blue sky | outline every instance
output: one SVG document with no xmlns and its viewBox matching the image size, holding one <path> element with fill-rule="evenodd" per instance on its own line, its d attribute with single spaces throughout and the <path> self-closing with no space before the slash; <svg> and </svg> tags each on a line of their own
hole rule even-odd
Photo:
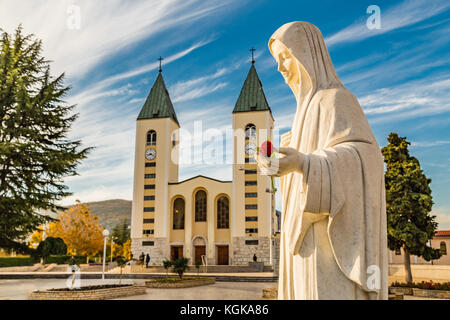
<svg viewBox="0 0 450 320">
<path fill-rule="evenodd" d="M 33 33 L 44 41 L 44 55 L 52 61 L 53 74 L 66 72 L 66 83 L 73 88 L 66 100 L 76 105 L 80 116 L 74 127 L 70 137 L 82 139 L 85 145 L 97 147 L 79 169 L 80 176 L 65 179 L 74 195 L 63 202 L 69 204 L 75 200 L 92 201 L 116 198 L 131 199 L 132 193 L 135 121 L 141 107 L 157 75 L 158 57 L 164 56 L 163 75 L 182 127 L 191 129 L 195 120 L 203 120 L 203 129 L 231 127 L 231 113 L 250 66 L 250 47 L 256 47 L 256 66 L 280 133 L 289 130 L 296 106 L 295 99 L 279 73 L 266 45 L 271 34 L 283 24 L 292 21 L 309 21 L 322 31 L 338 74 L 347 88 L 357 96 L 368 118 L 380 146 L 384 146 L 389 132 L 397 132 L 412 142 L 411 153 L 419 159 L 426 174 L 431 179 L 435 204 L 433 211 L 438 217 L 441 229 L 450 229 L 450 90 L 449 61 L 450 2 L 441 0 L 381 1 L 279 1 L 258 0 L 206 1 L 191 0 L 139 1 L 110 0 L 96 1 L 38 0 L 30 1 L 2 0 L 0 4 L 0 27 L 10 32 L 21 22 L 26 33 Z M 231 165 L 186 165 L 180 167 L 180 180 L 201 174 L 220 179 L 231 180 Z M 369 16 L 366 12 L 369 5 L 378 5 L 381 11 L 381 29 L 369 30 L 365 24 Z M 68 23 L 73 17 L 73 4 L 80 9 L 80 29 L 69 28 Z"/>
</svg>

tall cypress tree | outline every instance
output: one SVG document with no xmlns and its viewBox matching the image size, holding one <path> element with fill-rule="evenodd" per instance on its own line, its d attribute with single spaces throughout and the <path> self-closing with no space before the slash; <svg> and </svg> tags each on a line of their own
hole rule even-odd
<svg viewBox="0 0 450 320">
<path fill-rule="evenodd" d="M 428 246 L 428 242 L 434 235 L 437 227 L 436 216 L 429 215 L 433 204 L 430 185 L 431 179 L 427 178 L 421 169 L 418 159 L 410 155 L 408 148 L 410 144 L 405 137 L 399 137 L 397 133 L 391 133 L 387 139 L 389 144 L 381 150 L 386 164 L 385 182 L 386 188 L 386 205 L 388 233 L 388 246 L 390 250 L 398 250 L 403 249 L 404 255 L 404 263 L 406 275 L 405 279 L 408 283 L 412 282 L 410 259 L 411 254 L 422 257 L 427 261 L 440 258 L 440 249 L 433 249 Z"/>
<path fill-rule="evenodd" d="M 87 155 L 89 148 L 81 149 L 81 141 L 70 141 L 67 136 L 72 124 L 78 116 L 73 111 L 74 106 L 67 105 L 63 99 L 70 88 L 63 85 L 64 73 L 55 78 L 50 75 L 50 63 L 41 56 L 42 42 L 31 35 L 23 35 L 20 25 L 13 34 L 9 34 L 0 29 L 1 34 L 0 45 L 0 248 L 25 252 L 27 248 L 23 240 L 40 225 L 51 219 L 38 213 L 44 210 L 60 210 L 55 202 L 71 194 L 63 183 L 64 177 L 75 175 L 77 166 Z"/>
<path fill-rule="evenodd" d="M 117 244 L 122 245 L 127 241 L 130 239 L 130 232 L 129 225 L 127 219 L 124 219 L 116 225 L 113 229 L 112 234 L 112 236 Z"/>
</svg>

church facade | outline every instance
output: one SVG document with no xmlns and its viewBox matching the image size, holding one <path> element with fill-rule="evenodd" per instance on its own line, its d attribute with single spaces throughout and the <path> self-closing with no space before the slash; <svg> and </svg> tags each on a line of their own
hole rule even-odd
<svg viewBox="0 0 450 320">
<path fill-rule="evenodd" d="M 180 124 L 162 76 L 161 69 L 146 101 L 137 119 L 136 129 L 135 161 L 131 232 L 133 256 L 138 257 L 142 252 L 150 254 L 152 265 L 161 265 L 163 260 L 184 257 L 188 258 L 190 264 L 201 261 L 210 265 L 247 265 L 255 256 L 266 265 L 272 265 L 273 245 L 275 237 L 276 225 L 275 199 L 270 178 L 259 173 L 253 155 L 257 146 L 267 139 L 272 140 L 274 120 L 253 62 L 231 116 L 234 135 L 233 140 L 233 158 L 232 181 L 222 181 L 201 175 L 182 181 L 178 179 L 178 156 L 178 131 Z"/>
</svg>

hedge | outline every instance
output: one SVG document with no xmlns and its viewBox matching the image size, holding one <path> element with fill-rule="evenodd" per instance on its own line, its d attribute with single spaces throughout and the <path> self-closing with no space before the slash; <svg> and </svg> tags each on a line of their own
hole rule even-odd
<svg viewBox="0 0 450 320">
<path fill-rule="evenodd" d="M 394 287 L 404 287 L 415 288 L 431 290 L 450 290 L 450 282 L 438 283 L 436 283 L 430 280 L 431 281 L 423 281 L 419 283 L 401 283 L 397 281 L 392 283 L 391 286 Z"/>
<path fill-rule="evenodd" d="M 46 259 L 46 264 L 50 264 L 54 263 L 55 264 L 68 264 L 70 259 L 71 259 L 71 256 L 65 255 L 52 255 Z M 84 256 L 75 256 L 75 260 L 77 264 L 85 264 L 86 262 L 86 257 Z"/>
<path fill-rule="evenodd" d="M 0 257 L 0 268 L 3 267 L 7 267 L 26 266 L 31 266 L 35 263 L 31 257 Z"/>
<path fill-rule="evenodd" d="M 38 258 L 37 260 L 32 257 L 0 257 L 0 268 L 5 267 L 27 266 L 31 266 L 35 264 L 40 262 Z M 46 259 L 46 264 L 68 264 L 71 256 L 65 255 L 52 255 Z M 86 256 L 75 256 L 75 260 L 78 265 L 85 264 L 86 262 Z"/>
</svg>

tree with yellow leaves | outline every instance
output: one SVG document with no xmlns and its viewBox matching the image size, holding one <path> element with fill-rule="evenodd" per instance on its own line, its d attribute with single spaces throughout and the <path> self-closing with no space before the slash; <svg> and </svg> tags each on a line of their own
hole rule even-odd
<svg viewBox="0 0 450 320">
<path fill-rule="evenodd" d="M 122 245 L 114 243 L 114 247 L 113 252 L 114 256 L 122 256 L 128 260 L 131 260 L 131 239 L 129 239 Z"/>
<path fill-rule="evenodd" d="M 41 241 L 43 240 L 43 228 L 41 225 L 32 235 L 29 241 L 29 248 L 31 248 L 36 249 Z"/>
<path fill-rule="evenodd" d="M 77 200 L 77 204 L 60 214 L 56 222 L 50 223 L 49 228 L 48 235 L 52 237 L 58 237 L 63 239 L 67 246 L 68 253 L 72 255 L 86 255 L 88 263 L 89 256 L 96 256 L 103 248 L 103 237 L 102 233 L 103 229 L 98 223 L 98 217 L 94 214 L 90 212 L 87 204 L 84 204 Z"/>
</svg>

